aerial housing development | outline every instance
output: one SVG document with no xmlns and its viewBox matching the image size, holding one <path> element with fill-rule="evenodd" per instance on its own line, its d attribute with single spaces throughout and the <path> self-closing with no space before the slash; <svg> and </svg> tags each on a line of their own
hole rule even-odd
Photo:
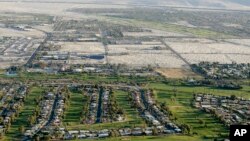
<svg viewBox="0 0 250 141">
<path fill-rule="evenodd" d="M 169 0 L 126 0 L 122 1 L 108 0 L 21 0 L 0 0 L 0 140 L 7 141 L 89 140 L 116 141 L 122 140 L 141 141 L 153 140 L 158 141 L 230 141 L 230 126 L 237 125 L 250 126 L 250 2 L 238 0 L 183 0 L 179 1 Z"/>
</svg>

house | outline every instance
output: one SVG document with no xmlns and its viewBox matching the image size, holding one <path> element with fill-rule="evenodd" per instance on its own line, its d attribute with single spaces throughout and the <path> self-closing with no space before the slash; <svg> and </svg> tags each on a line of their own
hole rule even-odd
<svg viewBox="0 0 250 141">
<path fill-rule="evenodd" d="M 84 134 L 81 134 L 76 136 L 80 139 L 86 138 L 88 137 Z"/>
<path fill-rule="evenodd" d="M 119 129 L 119 132 L 121 136 L 128 136 L 132 134 L 132 130 L 129 128 L 125 128 L 123 129 Z"/>
<path fill-rule="evenodd" d="M 177 128 L 173 130 L 177 133 L 181 133 L 182 130 L 178 128 Z"/>
<path fill-rule="evenodd" d="M 80 130 L 80 134 L 89 134 L 90 132 L 91 131 L 85 130 Z"/>
<path fill-rule="evenodd" d="M 172 130 L 165 128 L 163 131 L 163 133 L 167 134 L 171 134 L 176 133 L 174 132 L 176 131 Z"/>
<path fill-rule="evenodd" d="M 77 68 L 72 70 L 74 71 L 73 72 L 79 73 L 83 72 L 83 69 Z"/>
<path fill-rule="evenodd" d="M 147 127 L 145 130 L 145 134 L 148 135 L 152 135 L 153 133 L 153 128 L 151 127 Z"/>
<path fill-rule="evenodd" d="M 141 128 L 137 127 L 132 130 L 132 135 L 137 136 L 143 135 L 141 134 L 143 133 Z"/>
<path fill-rule="evenodd" d="M 79 134 L 79 131 L 75 130 L 71 130 L 73 131 L 68 131 L 68 133 L 72 135 L 75 134 Z"/>
<path fill-rule="evenodd" d="M 98 137 L 100 138 L 109 137 L 109 133 L 107 132 L 101 132 L 103 133 L 98 133 Z"/>
<path fill-rule="evenodd" d="M 87 133 L 86 136 L 89 138 L 93 138 L 98 136 L 97 133 L 96 133 L 92 131 L 91 133 Z"/>
</svg>

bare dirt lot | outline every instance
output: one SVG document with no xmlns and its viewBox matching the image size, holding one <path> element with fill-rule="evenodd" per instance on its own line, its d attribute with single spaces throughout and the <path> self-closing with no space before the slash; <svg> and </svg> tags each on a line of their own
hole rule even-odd
<svg viewBox="0 0 250 141">
<path fill-rule="evenodd" d="M 157 68 L 159 69 L 154 70 L 167 78 L 185 78 L 189 77 L 194 78 L 201 77 L 196 74 L 192 72 L 191 71 L 191 70 L 184 69 L 172 68 L 174 69 L 169 68 L 171 69 L 165 68 Z"/>
<path fill-rule="evenodd" d="M 183 61 L 173 54 L 130 54 L 126 55 L 108 56 L 108 59 L 111 64 L 124 64 L 137 67 L 146 66 L 150 65 L 156 67 L 154 66 L 169 68 L 181 68 L 185 66 L 186 65 Z"/>
<path fill-rule="evenodd" d="M 83 42 L 60 42 L 57 44 L 61 45 L 61 49 L 58 51 L 63 52 L 68 52 L 85 53 L 87 54 L 92 53 L 104 53 L 104 48 L 102 44 L 98 42 L 89 42 L 91 43 Z"/>
<path fill-rule="evenodd" d="M 34 29 L 32 29 L 28 31 L 21 31 L 8 28 L 0 28 L 0 35 L 3 36 L 9 36 L 14 37 L 12 36 L 17 37 L 40 37 L 40 38 L 45 36 L 46 35 L 42 32 Z"/>
<path fill-rule="evenodd" d="M 228 42 L 211 40 L 207 39 L 196 39 L 184 38 L 179 40 L 175 39 L 168 39 L 166 40 L 166 44 L 168 45 L 174 50 L 178 53 L 190 63 L 192 64 L 194 63 L 198 63 L 204 61 L 213 62 L 226 63 L 230 63 L 234 62 L 239 63 L 249 63 L 250 49 L 247 45 L 242 44 L 244 43 L 247 44 L 249 40 L 232 40 L 237 43 L 243 43 L 241 44 L 236 44 Z"/>
</svg>

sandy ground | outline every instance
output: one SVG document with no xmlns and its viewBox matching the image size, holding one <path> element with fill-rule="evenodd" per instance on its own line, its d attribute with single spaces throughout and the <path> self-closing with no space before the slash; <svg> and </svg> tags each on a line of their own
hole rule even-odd
<svg viewBox="0 0 250 141">
<path fill-rule="evenodd" d="M 126 54 L 137 53 L 138 55 L 141 54 L 146 54 L 144 53 L 151 54 L 168 54 L 173 53 L 169 50 L 168 50 L 162 45 L 161 44 L 159 45 L 155 44 L 157 45 L 108 45 L 108 53 L 114 54 L 116 53 L 120 54 L 121 53 L 128 53 Z M 157 47 L 155 46 L 162 48 L 161 50 L 157 50 L 153 48 L 155 47 Z"/>
<path fill-rule="evenodd" d="M 229 58 L 235 62 L 240 63 L 250 63 L 250 55 L 228 55 Z"/>
<path fill-rule="evenodd" d="M 243 54 L 250 53 L 250 48 L 243 46 L 226 43 L 213 43 L 215 42 L 210 40 L 204 39 L 189 39 L 191 38 L 182 39 L 176 38 L 175 41 L 166 41 L 172 48 L 178 52 L 191 63 L 197 63 L 201 61 L 211 61 L 209 62 L 218 61 L 221 63 L 230 63 L 233 61 L 239 62 L 249 63 L 250 61 L 249 55 L 240 55 L 238 54 L 245 53 Z M 178 58 L 168 50 L 158 50 L 154 51 L 150 50 L 152 46 L 150 43 L 144 43 L 150 46 L 134 47 L 125 46 L 121 47 L 109 47 L 110 53 L 129 53 L 126 55 L 114 55 L 108 56 L 108 60 L 112 63 L 117 64 L 122 63 L 132 65 L 146 66 L 147 65 L 160 66 L 168 68 L 181 68 L 185 64 L 182 60 Z M 52 15 L 57 16 L 63 16 L 68 19 L 79 19 L 88 18 L 90 17 L 83 14 L 68 12 L 67 9 L 80 8 L 128 8 L 128 6 L 122 5 L 113 5 L 91 4 L 83 4 L 61 3 L 38 3 L 10 2 L 0 2 L 0 13 L 6 12 L 27 13 L 35 13 Z M 104 53 L 104 48 L 101 43 L 72 43 L 62 42 L 62 48 L 59 52 L 76 52 L 89 54 L 94 53 Z M 43 37 L 44 33 L 40 31 L 36 30 L 28 31 L 17 31 L 12 29 L 0 28 L 0 36 L 20 36 Z M 152 32 L 142 33 L 134 33 L 128 32 L 123 34 L 130 36 L 173 36 L 177 37 L 186 35 L 175 33 L 170 32 L 166 32 L 159 30 L 152 30 Z M 35 28 L 47 31 L 51 31 L 51 27 L 45 26 L 39 26 Z M 250 41 L 244 39 L 244 44 L 249 44 Z M 234 42 L 238 42 L 242 43 L 242 40 L 234 40 Z M 187 24 L 189 23 L 182 22 L 178 24 Z M 235 55 L 229 53 L 240 53 Z M 6 64 L 0 64 L 4 66 Z M 212 54 L 217 53 L 219 54 Z"/>
<path fill-rule="evenodd" d="M 184 38 L 165 38 L 166 43 L 167 42 L 180 43 L 198 43 L 211 44 L 216 42 L 213 40 L 208 39 L 204 38 L 192 38 L 186 37 Z"/>
<path fill-rule="evenodd" d="M 58 16 L 64 16 L 72 19 L 77 18 L 82 18 L 85 16 L 82 14 L 72 13 L 67 11 L 68 9 L 79 8 L 127 8 L 127 6 L 121 5 L 111 5 L 93 4 L 82 4 L 64 3 L 35 3 L 29 2 L 31 3 L 23 2 L 1 2 L 0 5 L 0 12 L 6 12 L 33 13 L 46 14 Z"/>
<path fill-rule="evenodd" d="M 21 31 L 8 28 L 0 28 L 0 34 L 1 36 L 5 36 L 20 37 L 30 37 L 41 38 L 45 37 L 45 34 L 43 32 L 33 29 L 32 29 L 29 31 Z"/>
<path fill-rule="evenodd" d="M 159 30 L 152 30 L 152 32 L 123 32 L 123 35 L 126 36 L 140 37 L 145 36 L 149 36 L 164 37 L 170 37 L 168 36 L 175 37 L 185 36 L 187 35 L 171 32 L 167 32 Z"/>
<path fill-rule="evenodd" d="M 117 9 L 125 8 L 129 8 L 128 4 L 134 4 L 138 3 L 135 1 L 131 1 L 133 2 L 126 0 L 120 1 L 116 1 L 114 0 L 106 2 L 106 4 L 94 4 L 93 0 L 87 0 L 81 1 L 83 0 L 78 0 L 77 2 L 85 3 L 86 4 L 73 3 L 69 3 L 69 0 L 65 3 L 51 3 L 53 1 L 49 0 L 45 0 L 50 3 L 45 3 L 44 0 L 42 3 L 30 2 L 24 2 L 16 0 L 16 2 L 1 2 L 0 5 L 0 12 L 8 12 L 39 13 L 61 16 L 66 16 L 72 18 L 81 18 L 84 16 L 81 14 L 67 12 L 66 9 L 81 8 L 119 8 Z M 190 5 L 183 5 L 183 2 L 179 3 L 178 1 L 173 1 L 167 0 L 169 1 L 161 1 L 159 5 L 162 6 L 175 6 L 179 7 L 181 5 L 185 7 L 190 7 Z M 250 9 L 250 7 L 245 6 L 236 4 L 233 4 L 229 2 L 225 3 L 226 2 L 222 3 L 229 9 L 233 9 L 248 10 Z M 179 8 L 179 9 L 184 10 L 193 10 L 197 11 L 197 9 L 192 9 L 188 8 L 188 9 L 183 8 Z M 200 9 L 204 11 L 209 10 L 207 9 Z M 140 3 L 140 5 L 143 4 L 143 5 L 146 3 Z M 110 5 L 112 4 L 119 4 L 117 5 Z M 220 0 L 215 0 L 218 1 L 222 1 Z"/>
<path fill-rule="evenodd" d="M 154 70 L 167 78 L 185 78 L 189 77 L 192 78 L 196 77 L 194 78 L 201 77 L 199 76 L 191 71 L 192 70 L 182 69 L 177 69 L 175 68 L 171 69 L 161 68 L 157 68 L 159 69 Z"/>
<path fill-rule="evenodd" d="M 185 64 L 185 63 L 176 56 L 173 54 L 156 54 L 158 55 L 152 54 L 131 54 L 127 55 L 111 56 L 108 56 L 108 59 L 109 63 L 114 64 L 124 64 L 134 66 L 146 66 L 150 65 L 156 67 L 154 66 L 169 68 L 181 68 L 186 65 Z"/>
<path fill-rule="evenodd" d="M 185 38 L 180 40 L 172 39 L 165 40 L 166 44 L 168 44 L 171 48 L 177 52 L 189 62 L 192 63 L 198 63 L 202 61 L 214 62 L 225 63 L 230 63 L 234 62 L 239 63 L 250 63 L 250 57 L 249 59 L 250 53 L 250 47 L 246 46 L 249 42 L 250 40 L 246 39 L 242 40 L 237 39 L 231 40 L 229 41 L 236 42 L 243 45 L 237 45 L 220 41 L 218 42 L 206 39 L 191 39 L 187 38 L 186 40 Z"/>
<path fill-rule="evenodd" d="M 53 30 L 53 25 L 52 25 L 44 24 L 46 25 L 32 26 L 32 28 L 46 32 L 52 32 Z"/>
<path fill-rule="evenodd" d="M 203 61 L 212 62 L 227 63 L 231 63 L 234 61 L 230 59 L 232 58 L 227 57 L 227 55 L 221 54 L 182 54 L 180 55 L 184 58 L 190 63 L 194 64 L 199 63 Z"/>
<path fill-rule="evenodd" d="M 249 53 L 250 55 L 250 47 L 240 46 L 242 45 L 236 45 L 228 43 L 215 43 L 211 44 L 201 43 L 190 43 L 188 42 L 184 43 L 180 43 L 174 42 L 176 43 L 171 42 L 167 42 L 167 44 L 179 53 L 237 53 L 241 54 L 240 53 L 244 54 Z"/>
<path fill-rule="evenodd" d="M 148 41 L 147 43 L 147 41 L 143 41 L 142 43 L 141 41 L 142 45 L 162 45 L 162 43 L 157 41 L 151 41 L 153 42 Z"/>
<path fill-rule="evenodd" d="M 5 69 L 11 66 L 12 65 L 8 62 L 0 62 L 0 69 Z"/>
<path fill-rule="evenodd" d="M 235 43 L 245 45 L 250 46 L 250 39 L 227 39 L 226 41 L 234 42 Z"/>
<path fill-rule="evenodd" d="M 102 44 L 98 42 L 88 42 L 90 43 L 86 42 L 59 42 L 58 44 L 62 46 L 62 48 L 58 51 L 63 52 L 68 52 L 85 53 L 104 53 L 104 48 Z"/>
<path fill-rule="evenodd" d="M 87 64 L 85 63 L 92 64 L 105 64 L 106 63 L 105 59 L 99 60 L 89 59 L 85 59 L 87 60 L 69 60 L 69 64 Z"/>
</svg>

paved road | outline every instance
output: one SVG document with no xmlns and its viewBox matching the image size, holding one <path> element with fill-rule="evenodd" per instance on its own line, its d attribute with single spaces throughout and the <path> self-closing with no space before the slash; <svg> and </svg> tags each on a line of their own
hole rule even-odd
<svg viewBox="0 0 250 141">
<path fill-rule="evenodd" d="M 51 33 L 46 32 L 42 30 L 39 30 L 45 33 L 46 35 L 45 39 L 44 40 L 33 53 L 25 65 L 27 67 L 31 66 L 33 61 L 35 58 L 35 57 L 40 50 L 41 50 L 44 45 L 51 37 L 52 36 Z"/>
<path fill-rule="evenodd" d="M 189 66 L 188 67 L 192 68 L 191 67 L 191 64 L 184 58 L 176 51 L 173 49 L 168 45 L 166 43 L 162 38 L 161 40 L 162 44 L 168 49 L 171 51 L 179 58 L 185 63 Z"/>
</svg>

